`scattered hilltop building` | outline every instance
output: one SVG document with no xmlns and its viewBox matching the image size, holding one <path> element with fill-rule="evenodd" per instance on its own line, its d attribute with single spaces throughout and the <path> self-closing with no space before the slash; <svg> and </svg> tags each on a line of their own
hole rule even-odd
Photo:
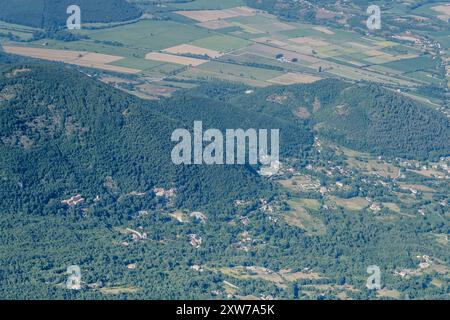
<svg viewBox="0 0 450 320">
<path fill-rule="evenodd" d="M 132 234 L 132 240 L 135 241 L 144 240 L 142 239 L 147 239 L 148 236 L 147 233 L 141 233 L 137 231 L 130 228 L 126 228 L 126 230 Z"/>
<path fill-rule="evenodd" d="M 381 211 L 381 205 L 377 203 L 372 203 L 370 207 L 370 210 L 375 211 L 373 212 L 377 212 Z"/>
<path fill-rule="evenodd" d="M 199 265 L 192 265 L 190 268 L 195 271 L 199 272 L 203 272 L 205 270 Z"/>
<path fill-rule="evenodd" d="M 207 219 L 207 217 L 201 212 L 192 212 L 190 215 L 190 217 L 195 219 L 196 220 L 200 221 L 201 223 L 205 223 Z"/>
<path fill-rule="evenodd" d="M 396 275 L 400 275 L 398 276 L 404 277 L 410 274 L 411 272 L 412 271 L 408 269 L 404 269 L 398 272 L 399 271 L 396 271 L 393 273 Z"/>
<path fill-rule="evenodd" d="M 246 201 L 238 199 L 239 200 L 235 200 L 234 204 L 237 206 L 244 206 L 250 203 L 250 201 Z"/>
<path fill-rule="evenodd" d="M 268 204 L 263 204 L 265 205 L 262 205 L 260 209 L 264 212 L 268 212 L 270 213 L 274 212 L 274 207 L 272 205 Z"/>
<path fill-rule="evenodd" d="M 176 189 L 174 188 L 168 189 L 170 190 L 166 190 L 163 188 L 154 188 L 153 191 L 157 197 L 165 197 L 170 198 L 176 195 Z"/>
<path fill-rule="evenodd" d="M 189 236 L 190 240 L 190 244 L 195 248 L 200 248 L 200 247 L 202 243 L 202 238 L 200 237 L 196 234 L 190 234 Z"/>
<path fill-rule="evenodd" d="M 250 223 L 248 222 L 250 222 L 248 217 L 241 217 L 239 218 L 241 223 L 246 226 Z"/>
<path fill-rule="evenodd" d="M 266 162 L 270 161 L 270 166 L 262 166 L 260 170 L 258 172 L 261 176 L 270 177 L 275 175 L 280 172 L 281 166 L 281 162 L 276 160 L 277 161 L 272 161 L 269 156 L 263 156 L 261 160 L 262 160 L 263 163 L 268 163 Z"/>
<path fill-rule="evenodd" d="M 65 204 L 71 207 L 73 207 L 81 203 L 85 200 L 80 194 L 77 195 L 72 197 L 66 200 L 61 201 L 62 204 Z"/>
</svg>

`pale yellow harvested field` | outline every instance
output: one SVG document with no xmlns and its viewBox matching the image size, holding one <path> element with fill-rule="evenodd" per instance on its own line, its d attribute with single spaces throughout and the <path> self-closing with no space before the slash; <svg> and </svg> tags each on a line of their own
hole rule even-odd
<svg viewBox="0 0 450 320">
<path fill-rule="evenodd" d="M 325 27 L 317 26 L 312 28 L 323 33 L 330 35 L 334 35 L 335 33 L 327 28 Z"/>
<path fill-rule="evenodd" d="M 218 51 L 207 49 L 192 45 L 186 44 L 176 46 L 172 47 L 162 50 L 165 52 L 172 54 L 187 54 L 202 55 L 206 55 L 210 57 L 211 58 L 217 58 L 223 55 Z"/>
<path fill-rule="evenodd" d="M 14 54 L 36 58 L 60 62 L 66 62 L 64 61 L 74 60 L 80 57 L 85 52 L 71 51 L 56 50 L 48 49 L 42 49 L 26 47 L 18 46 L 3 46 L 3 50 L 7 53 Z"/>
<path fill-rule="evenodd" d="M 435 192 L 435 190 L 427 186 L 418 184 L 413 184 L 399 183 L 400 188 L 405 189 L 413 189 L 418 190 L 424 192 Z"/>
<path fill-rule="evenodd" d="M 326 46 L 330 44 L 326 42 L 318 39 L 316 39 L 309 37 L 297 37 L 299 38 L 294 38 L 288 39 L 289 41 L 294 42 L 300 44 L 305 44 L 310 46 L 317 47 Z"/>
<path fill-rule="evenodd" d="M 371 47 L 364 45 L 360 43 L 354 42 L 350 42 L 347 44 L 349 44 L 353 47 L 355 47 L 363 49 L 370 50 L 371 48 Z"/>
<path fill-rule="evenodd" d="M 211 20 L 213 21 L 208 21 L 196 24 L 198 25 L 198 26 L 213 30 L 223 29 L 224 28 L 231 27 L 232 25 L 232 24 L 224 20 Z"/>
<path fill-rule="evenodd" d="M 315 50 L 313 47 L 305 45 L 293 45 L 289 44 L 289 45 L 282 47 L 287 50 L 291 50 L 299 53 L 307 55 L 311 55 L 313 50 Z M 318 59 L 311 56 L 311 58 L 316 59 L 318 62 Z"/>
<path fill-rule="evenodd" d="M 405 59 L 415 58 L 419 56 L 415 54 L 403 54 L 401 55 L 395 56 L 398 60 Z"/>
<path fill-rule="evenodd" d="M 401 293 L 400 292 L 396 290 L 391 290 L 386 288 L 382 288 L 384 289 L 377 290 L 377 296 L 382 297 L 386 297 L 396 299 L 400 299 L 401 295 Z"/>
<path fill-rule="evenodd" d="M 123 59 L 123 57 L 83 51 L 60 50 L 36 48 L 17 46 L 3 46 L 4 51 L 8 53 L 14 54 L 51 61 L 62 62 L 75 65 L 94 68 L 121 73 L 134 74 L 141 72 L 141 70 L 111 65 L 106 64 Z"/>
<path fill-rule="evenodd" d="M 333 196 L 331 199 L 336 205 L 347 208 L 348 210 L 359 211 L 364 209 L 368 207 L 370 204 L 365 198 L 359 197 L 352 198 L 348 199 L 338 198 Z"/>
<path fill-rule="evenodd" d="M 450 5 L 448 4 L 444 4 L 446 5 L 440 5 L 432 7 L 433 10 L 439 13 L 441 13 L 442 14 L 437 17 L 440 19 L 445 21 L 449 21 L 447 20 L 450 19 Z"/>
<path fill-rule="evenodd" d="M 292 30 L 297 28 L 297 26 L 286 24 L 288 23 L 279 22 L 275 21 L 270 25 L 274 27 L 272 28 L 277 31 L 281 31 Z"/>
<path fill-rule="evenodd" d="M 370 56 L 376 56 L 387 55 L 385 54 L 387 53 L 376 50 L 370 50 L 364 53 Z"/>
<path fill-rule="evenodd" d="M 269 82 L 278 84 L 287 85 L 301 83 L 312 83 L 322 79 L 321 78 L 316 76 L 306 74 L 296 73 L 287 73 L 280 76 L 268 80 Z"/>
<path fill-rule="evenodd" d="M 67 63 L 76 65 L 86 67 L 105 70 L 105 71 L 109 71 L 122 73 L 131 74 L 136 74 L 142 71 L 142 70 L 118 66 L 99 63 L 95 63 L 87 61 L 75 60 L 76 61 L 71 61 L 67 62 Z"/>
<path fill-rule="evenodd" d="M 235 26 L 240 28 L 244 31 L 251 34 L 261 34 L 265 32 L 263 31 L 258 29 L 253 26 L 250 26 L 250 25 L 237 22 L 231 22 L 232 26 Z"/>
<path fill-rule="evenodd" d="M 228 9 L 218 10 L 205 10 L 183 11 L 176 11 L 176 13 L 201 22 L 214 21 L 216 20 L 232 18 L 242 16 L 252 16 L 256 14 L 256 10 L 244 6 L 242 7 L 237 7 Z"/>
<path fill-rule="evenodd" d="M 150 60 L 166 62 L 189 66 L 189 65 L 193 66 L 197 66 L 202 64 L 209 61 L 205 60 L 187 57 L 172 55 L 173 54 L 168 54 L 156 52 L 150 52 L 144 57 L 148 60 Z"/>
<path fill-rule="evenodd" d="M 420 39 L 416 37 L 412 36 L 404 35 L 396 35 L 392 37 L 399 40 L 409 41 L 412 42 L 416 42 L 420 41 Z"/>
<path fill-rule="evenodd" d="M 254 39 L 252 39 L 256 42 L 261 43 L 265 43 L 273 45 L 280 47 L 283 47 L 288 45 L 287 43 L 273 38 L 267 37 L 263 37 Z"/>
<path fill-rule="evenodd" d="M 119 60 L 123 58 L 124 57 L 96 53 L 90 52 L 86 52 L 83 56 L 78 59 L 78 60 L 90 62 L 95 63 L 100 63 L 105 64 L 114 62 Z"/>
</svg>

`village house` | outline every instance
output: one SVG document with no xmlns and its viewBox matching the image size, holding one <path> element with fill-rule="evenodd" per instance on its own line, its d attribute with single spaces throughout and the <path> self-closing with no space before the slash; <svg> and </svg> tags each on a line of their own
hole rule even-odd
<svg viewBox="0 0 450 320">
<path fill-rule="evenodd" d="M 158 188 L 154 188 L 153 191 L 157 197 L 165 197 L 170 198 L 176 195 L 176 189 L 174 188 L 168 189 L 170 190 L 164 190 L 166 189 L 162 188 L 156 187 Z"/>
<path fill-rule="evenodd" d="M 147 233 L 141 233 L 137 231 L 130 228 L 126 228 L 126 230 L 132 234 L 132 240 L 135 241 L 144 240 L 142 239 L 147 239 L 148 236 Z"/>
<path fill-rule="evenodd" d="M 202 238 L 200 237 L 196 234 L 190 234 L 189 236 L 190 240 L 190 244 L 195 248 L 200 248 L 202 242 Z"/>
<path fill-rule="evenodd" d="M 371 210 L 375 212 L 377 212 L 381 210 L 381 205 L 377 203 L 372 203 L 370 207 L 370 211 Z"/>
<path fill-rule="evenodd" d="M 80 194 L 77 194 L 77 195 L 70 198 L 66 200 L 61 201 L 62 204 L 65 204 L 71 207 L 73 207 L 81 203 L 85 200 Z"/>
<path fill-rule="evenodd" d="M 192 212 L 190 215 L 190 217 L 195 219 L 196 221 L 200 221 L 201 223 L 205 223 L 207 219 L 207 217 L 201 212 Z"/>
<path fill-rule="evenodd" d="M 249 218 L 247 217 L 241 217 L 239 218 L 241 223 L 246 226 L 249 224 Z"/>
<path fill-rule="evenodd" d="M 199 265 L 193 265 L 192 264 L 191 269 L 198 272 L 202 272 L 205 270 Z"/>
</svg>

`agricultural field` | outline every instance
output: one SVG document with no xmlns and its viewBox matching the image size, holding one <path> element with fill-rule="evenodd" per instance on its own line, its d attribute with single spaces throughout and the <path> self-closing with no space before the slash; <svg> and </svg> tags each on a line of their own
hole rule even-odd
<svg viewBox="0 0 450 320">
<path fill-rule="evenodd" d="M 251 86 L 287 85 L 312 82 L 329 77 L 353 81 L 366 80 L 403 88 L 413 96 L 417 87 L 427 85 L 441 85 L 444 81 L 440 75 L 434 56 L 409 39 L 418 40 L 407 33 L 387 39 L 374 34 L 362 35 L 352 31 L 339 29 L 334 26 L 317 25 L 296 21 L 283 21 L 273 14 L 247 7 L 243 0 L 221 1 L 199 0 L 188 2 L 165 1 L 163 12 L 169 14 L 164 20 L 148 8 L 148 14 L 135 21 L 115 24 L 91 23 L 81 30 L 70 31 L 81 38 L 70 42 L 48 38 L 34 40 L 33 35 L 38 29 L 0 22 L 0 35 L 12 33 L 1 42 L 8 46 L 20 46 L 68 51 L 78 51 L 117 56 L 121 59 L 100 64 L 91 62 L 79 62 L 78 65 L 114 72 L 142 75 L 149 81 L 160 81 L 172 78 L 186 80 L 217 79 L 244 83 Z M 437 4 L 431 7 L 419 7 L 416 14 L 446 14 L 447 7 L 443 4 Z M 436 37 L 444 46 L 448 41 L 448 33 L 436 32 Z M 145 1 L 132 1 L 146 10 Z M 330 14 L 326 9 L 319 16 Z M 395 6 L 393 10 L 404 10 Z M 49 60 L 61 60 L 57 57 Z"/>
<path fill-rule="evenodd" d="M 244 266 L 237 266 L 232 268 L 226 267 L 218 268 L 213 270 L 219 272 L 232 278 L 244 280 L 261 280 L 271 282 L 277 286 L 281 288 L 286 289 L 290 283 L 299 280 L 303 279 L 314 280 L 319 280 L 324 278 L 321 275 L 315 272 L 307 271 L 299 271 L 295 272 L 289 269 L 283 269 L 278 272 L 262 267 L 254 266 L 242 267 Z"/>
<path fill-rule="evenodd" d="M 421 15 L 435 17 L 443 21 L 448 21 L 450 18 L 450 5 L 446 2 L 442 2 L 440 3 L 432 3 L 423 5 L 419 7 L 414 10 L 414 13 Z"/>
<path fill-rule="evenodd" d="M 288 203 L 290 207 L 290 210 L 282 215 L 286 223 L 292 226 L 300 228 L 306 231 L 308 235 L 322 235 L 326 233 L 326 228 L 322 221 L 307 210 L 301 201 L 294 200 L 290 200 Z"/>
</svg>

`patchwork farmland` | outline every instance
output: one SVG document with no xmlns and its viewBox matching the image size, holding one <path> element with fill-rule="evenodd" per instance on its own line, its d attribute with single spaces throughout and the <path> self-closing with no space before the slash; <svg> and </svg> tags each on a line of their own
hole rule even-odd
<svg viewBox="0 0 450 320">
<path fill-rule="evenodd" d="M 170 2 L 166 9 L 170 14 L 169 19 L 159 19 L 151 14 L 145 15 L 139 20 L 116 25 L 90 24 L 85 29 L 72 31 L 79 39 L 75 41 L 48 39 L 32 40 L 32 34 L 38 29 L 5 23 L 0 24 L 0 30 L 13 32 L 16 40 L 2 39 L 3 50 L 7 52 L 42 59 L 62 62 L 109 72 L 135 75 L 146 83 L 183 80 L 218 79 L 243 83 L 252 86 L 287 85 L 298 83 L 308 83 L 329 77 L 350 80 L 363 80 L 398 86 L 412 92 L 419 86 L 437 83 L 434 58 L 409 41 L 409 34 L 387 39 L 368 34 L 363 36 L 353 32 L 326 26 L 284 21 L 271 14 L 245 6 L 244 1 L 236 0 L 226 2 L 197 0 L 189 3 Z M 427 9 L 427 14 L 448 14 L 448 7 L 436 5 Z M 417 99 L 426 99 L 417 95 Z M 408 93 L 415 97 L 414 92 Z"/>
</svg>

